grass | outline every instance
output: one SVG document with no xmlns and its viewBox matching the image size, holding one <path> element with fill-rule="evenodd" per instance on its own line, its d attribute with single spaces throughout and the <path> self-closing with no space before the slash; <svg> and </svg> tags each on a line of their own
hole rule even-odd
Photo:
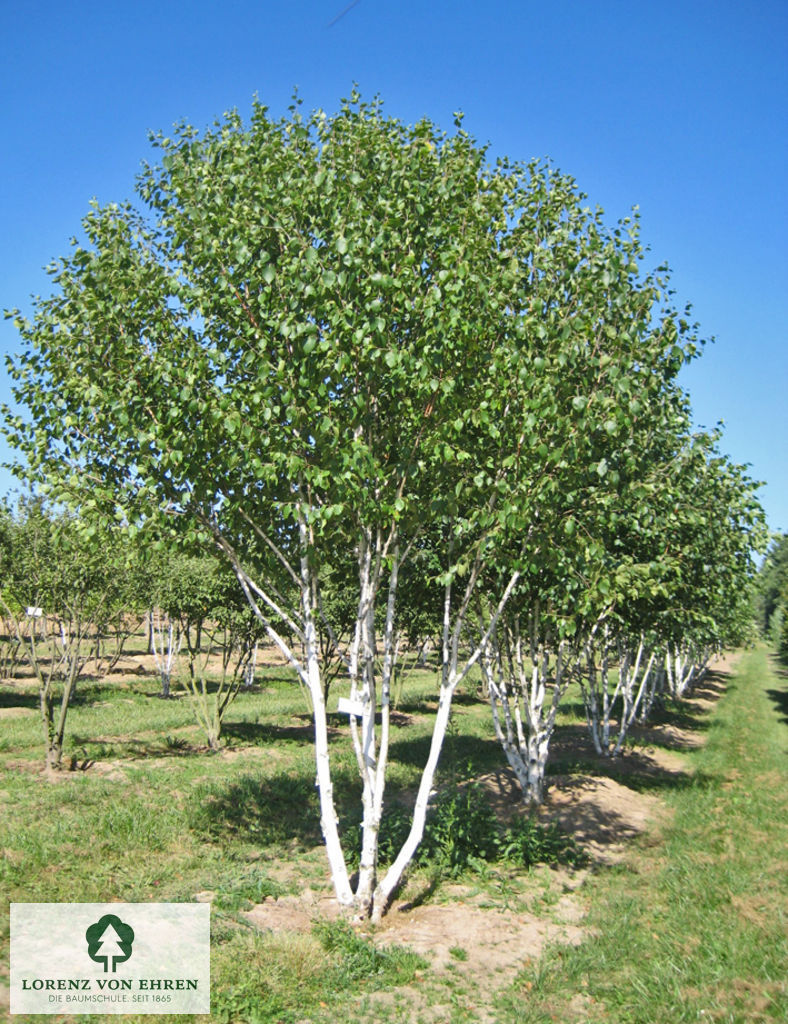
<svg viewBox="0 0 788 1024">
<path fill-rule="evenodd" d="M 289 1024 L 304 1020 L 304 1013 L 322 1011 L 347 999 L 355 1000 L 366 991 L 378 991 L 411 983 L 419 970 L 427 966 L 415 953 L 399 948 L 380 950 L 344 923 L 322 923 L 315 925 L 311 934 L 259 934 L 249 930 L 231 934 L 219 946 L 218 957 L 214 957 L 214 972 L 225 979 L 216 997 L 215 985 L 211 1017 L 223 1024 L 236 1024 L 240 1021 L 273 1021 Z"/>
<path fill-rule="evenodd" d="M 19 684 L 0 686 L 0 708 L 27 709 L 2 720 L 0 802 L 13 810 L 0 819 L 0 892 L 7 901 L 212 901 L 212 1021 L 255 1024 L 369 1020 L 474 1023 L 473 983 L 459 973 L 473 957 L 473 937 L 448 951 L 454 971 L 439 975 L 408 949 L 381 948 L 343 924 L 321 925 L 308 934 L 260 932 L 250 926 L 242 911 L 268 898 L 327 889 L 328 873 L 320 836 L 310 724 L 300 691 L 273 668 L 260 671 L 261 685 L 240 693 L 227 716 L 222 753 L 208 751 L 185 699 L 160 700 L 155 677 L 82 683 L 67 726 L 65 762 L 75 767 L 52 780 L 41 773 L 42 745 L 33 689 Z M 778 987 L 786 951 L 778 902 L 785 896 L 785 879 L 779 868 L 784 841 L 784 725 L 773 709 L 781 685 L 758 659 L 749 662 L 712 718 L 707 748 L 693 756 L 693 771 L 676 780 L 648 779 L 644 786 L 670 802 L 676 814 L 661 847 L 635 851 L 624 867 L 590 874 L 583 886 L 598 937 L 576 949 L 556 949 L 520 975 L 514 988 L 500 996 L 498 1022 L 559 1021 L 779 1020 L 785 993 Z M 458 694 L 438 780 L 446 816 L 434 819 L 431 855 L 410 874 L 416 901 L 453 899 L 446 877 L 482 904 L 504 914 L 538 906 L 548 918 L 558 895 L 548 875 L 524 867 L 529 861 L 573 859 L 577 850 L 560 834 L 534 828 L 527 818 L 495 823 L 476 800 L 474 786 L 455 787 L 501 766 L 502 755 L 492 736 L 488 708 L 471 693 Z M 434 677 L 424 672 L 411 677 L 392 730 L 388 830 L 399 828 L 396 807 L 408 802 L 426 758 L 435 705 Z M 331 753 L 341 825 L 347 836 L 358 826 L 359 781 L 344 718 L 332 716 Z M 599 759 L 576 752 L 555 771 L 600 772 Z M 472 803 L 467 843 L 454 818 L 458 800 Z M 8 961 L 8 915 L 0 916 L 0 964 Z M 570 705 L 558 733 L 577 735 L 577 709 Z M 637 778 L 621 774 L 621 782 L 637 789 Z M 486 860 L 491 841 L 496 859 Z"/>
<path fill-rule="evenodd" d="M 633 851 L 622 866 L 595 879 L 588 925 L 594 936 L 576 948 L 554 948 L 519 977 L 513 989 L 500 1002 L 500 1021 L 533 1024 L 555 1020 L 626 1024 L 667 1024 L 703 1020 L 725 1022 L 785 1021 L 788 1017 L 785 965 L 788 961 L 788 881 L 784 861 L 788 840 L 788 808 L 786 804 L 786 725 L 775 712 L 773 693 L 781 693 L 763 650 L 747 655 L 712 719 L 706 746 L 692 756 L 695 783 L 664 794 L 674 813 L 671 825 L 663 830 L 661 845 Z"/>
<path fill-rule="evenodd" d="M 222 753 L 209 752 L 184 697 L 161 700 L 156 677 L 105 681 L 81 680 L 68 720 L 63 771 L 50 778 L 42 772 L 42 740 L 32 680 L 0 686 L 0 708 L 14 710 L 2 723 L 0 801 L 10 812 L 0 819 L 0 891 L 7 902 L 191 901 L 198 895 L 212 900 L 213 1019 L 217 1021 L 282 1022 L 331 1016 L 340 1005 L 350 1013 L 378 992 L 407 986 L 427 965 L 411 952 L 393 947 L 383 952 L 367 939 L 337 924 L 308 935 L 275 935 L 252 930 L 241 912 L 268 898 L 298 893 L 306 886 L 325 892 L 330 882 L 320 833 L 311 727 L 300 690 L 273 668 L 259 671 L 260 686 L 240 693 L 228 715 Z M 434 676 L 423 672 L 410 679 L 392 736 L 389 794 L 394 804 L 416 786 L 429 743 L 435 703 Z M 474 775 L 473 763 L 499 766 L 500 755 L 488 729 L 484 704 L 459 694 L 455 726 L 446 747 L 440 783 L 456 782 Z M 331 752 L 338 807 L 347 836 L 358 824 L 359 783 L 354 755 L 346 740 L 347 718 L 332 716 Z M 9 962 L 8 912 L 0 914 L 0 964 Z M 415 872 L 415 885 L 427 888 L 433 880 L 434 865 Z"/>
</svg>

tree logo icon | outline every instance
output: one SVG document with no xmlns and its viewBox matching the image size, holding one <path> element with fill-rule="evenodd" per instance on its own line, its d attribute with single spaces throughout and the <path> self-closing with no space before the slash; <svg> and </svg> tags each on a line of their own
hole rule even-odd
<svg viewBox="0 0 788 1024">
<path fill-rule="evenodd" d="M 106 914 L 88 928 L 85 935 L 88 945 L 88 953 L 91 959 L 99 963 L 103 963 L 105 972 L 116 970 L 117 964 L 128 960 L 132 953 L 132 946 L 134 939 L 134 930 L 114 914 Z"/>
</svg>

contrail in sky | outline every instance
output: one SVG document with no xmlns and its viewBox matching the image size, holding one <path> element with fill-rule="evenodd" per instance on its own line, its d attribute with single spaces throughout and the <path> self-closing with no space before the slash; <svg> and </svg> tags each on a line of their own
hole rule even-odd
<svg viewBox="0 0 788 1024">
<path fill-rule="evenodd" d="M 329 28 L 336 24 L 338 21 L 360 2 L 360 0 L 353 0 L 337 15 L 333 19 L 328 25 Z"/>
</svg>

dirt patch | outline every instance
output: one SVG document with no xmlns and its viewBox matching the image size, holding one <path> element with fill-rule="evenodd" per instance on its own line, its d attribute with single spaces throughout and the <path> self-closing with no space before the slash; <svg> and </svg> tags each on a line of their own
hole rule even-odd
<svg viewBox="0 0 788 1024">
<path fill-rule="evenodd" d="M 222 761 L 233 762 L 240 759 L 245 760 L 265 759 L 267 765 L 287 760 L 287 755 L 273 746 L 266 747 L 244 747 L 222 748 L 215 753 Z"/>
<path fill-rule="evenodd" d="M 709 670 L 714 673 L 721 673 L 727 675 L 734 671 L 738 664 L 742 656 L 743 651 L 736 651 L 732 652 L 726 652 L 713 658 L 709 663 Z"/>
<path fill-rule="evenodd" d="M 3 769 L 10 772 L 18 772 L 44 777 L 48 782 L 59 783 L 71 781 L 80 778 L 89 771 L 111 781 L 126 781 L 127 777 L 122 768 L 122 761 L 104 762 L 89 760 L 81 760 L 65 757 L 60 769 L 49 769 L 42 760 L 15 760 L 6 762 Z"/>
<path fill-rule="evenodd" d="M 80 771 L 91 770 L 92 773 L 96 774 L 109 781 L 127 781 L 127 775 L 123 770 L 124 762 L 120 761 L 102 762 L 92 761 L 88 761 L 83 768 L 81 763 L 75 771 Z"/>
<path fill-rule="evenodd" d="M 4 763 L 3 767 L 5 771 L 14 772 L 19 772 L 29 774 L 44 774 L 46 770 L 46 766 L 41 759 L 37 760 L 22 760 L 17 759 L 11 760 Z"/>
<path fill-rule="evenodd" d="M 439 981 L 450 974 L 467 1009 L 476 1012 L 479 1024 L 493 1021 L 489 1009 L 492 994 L 509 984 L 527 962 L 539 958 L 547 943 L 578 944 L 587 934 L 581 923 L 587 910 L 577 892 L 561 892 L 563 874 L 555 871 L 552 886 L 555 892 L 544 912 L 513 911 L 481 905 L 488 897 L 459 885 L 444 887 L 441 892 L 448 902 L 415 906 L 411 903 L 396 903 L 376 929 L 363 924 L 362 930 L 378 947 L 403 946 L 421 955 L 429 964 L 430 973 Z M 276 932 L 309 933 L 316 921 L 337 920 L 343 914 L 334 896 L 308 890 L 302 895 L 268 899 L 242 915 L 257 928 Z M 444 1007 L 425 1004 L 422 988 L 400 987 L 395 994 L 398 1001 L 411 1001 L 421 1020 L 445 1021 Z M 392 1000 L 392 993 L 380 993 L 372 998 L 381 1006 Z M 534 899 L 546 892 L 534 881 Z M 428 978 L 421 978 L 421 985 L 428 984 Z M 197 899 L 211 896 L 199 893 Z"/>
<path fill-rule="evenodd" d="M 522 967 L 525 960 L 537 957 L 548 941 L 579 942 L 585 934 L 580 924 L 586 910 L 571 894 L 563 894 L 553 906 L 548 917 L 476 906 L 463 894 L 454 902 L 440 905 L 428 904 L 414 908 L 407 905 L 392 908 L 374 938 L 382 945 L 398 944 L 409 947 L 429 960 L 434 970 L 445 971 L 450 965 L 460 974 L 472 975 L 476 982 L 485 974 L 484 966 L 493 964 L 497 973 L 515 973 Z M 457 959 L 452 950 L 467 952 L 467 960 Z"/>
<path fill-rule="evenodd" d="M 545 805 L 540 812 L 540 819 L 554 822 L 575 838 L 594 860 L 600 863 L 616 863 L 624 856 L 627 843 L 645 832 L 650 822 L 665 815 L 663 806 L 657 797 L 646 793 L 638 792 L 612 779 L 582 775 L 554 779 Z"/>
<path fill-rule="evenodd" d="M 316 921 L 335 920 L 342 916 L 342 911 L 335 897 L 324 893 L 317 893 L 307 889 L 297 896 L 270 897 L 242 915 L 260 930 L 303 932 L 309 932 Z"/>
<path fill-rule="evenodd" d="M 583 751 L 583 760 L 599 764 L 599 774 L 584 773 L 550 776 L 546 802 L 537 812 L 541 823 L 556 823 L 582 845 L 596 862 L 613 864 L 623 856 L 628 842 L 647 831 L 651 824 L 664 821 L 666 811 L 661 799 L 644 789 L 677 786 L 688 777 L 685 760 L 679 754 L 659 748 L 649 748 L 617 759 L 589 757 L 587 749 Z M 491 804 L 500 820 L 507 821 L 522 811 L 521 792 L 514 773 L 510 768 L 503 768 L 475 780 L 484 786 Z"/>
</svg>

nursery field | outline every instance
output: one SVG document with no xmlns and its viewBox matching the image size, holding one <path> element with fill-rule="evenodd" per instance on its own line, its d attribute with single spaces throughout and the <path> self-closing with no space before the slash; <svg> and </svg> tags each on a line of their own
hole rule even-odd
<svg viewBox="0 0 788 1024">
<path fill-rule="evenodd" d="M 785 1020 L 786 906 L 786 676 L 760 650 L 717 665 L 691 699 L 668 705 L 645 729 L 633 730 L 623 759 L 599 759 L 587 737 L 580 695 L 569 692 L 561 710 L 549 767 L 550 793 L 536 821 L 522 813 L 474 679 L 456 695 L 424 849 L 380 927 L 353 928 L 338 916 L 320 833 L 311 720 L 305 694 L 280 665 L 259 666 L 255 687 L 241 691 L 225 716 L 222 750 L 207 748 L 184 695 L 161 699 L 160 682 L 140 652 L 102 683 L 81 679 L 69 716 L 62 772 L 46 773 L 34 680 L 0 684 L 0 885 L 5 902 L 210 901 L 212 905 L 212 1015 L 216 1022 L 398 1021 L 477 1022 L 596 1021 L 600 1022 L 749 1021 Z M 437 689 L 433 672 L 421 671 L 409 677 L 393 719 L 391 758 L 380 859 L 394 851 L 428 751 Z M 346 717 L 333 711 L 343 688 L 337 683 L 329 698 L 329 735 L 337 804 L 343 835 L 358 823 L 360 785 Z M 8 913 L 3 907 L 0 968 L 8 964 Z M 8 1014 L 6 991 L 0 978 L 0 1013 Z M 103 1020 L 97 1015 L 50 1020 Z"/>
</svg>

